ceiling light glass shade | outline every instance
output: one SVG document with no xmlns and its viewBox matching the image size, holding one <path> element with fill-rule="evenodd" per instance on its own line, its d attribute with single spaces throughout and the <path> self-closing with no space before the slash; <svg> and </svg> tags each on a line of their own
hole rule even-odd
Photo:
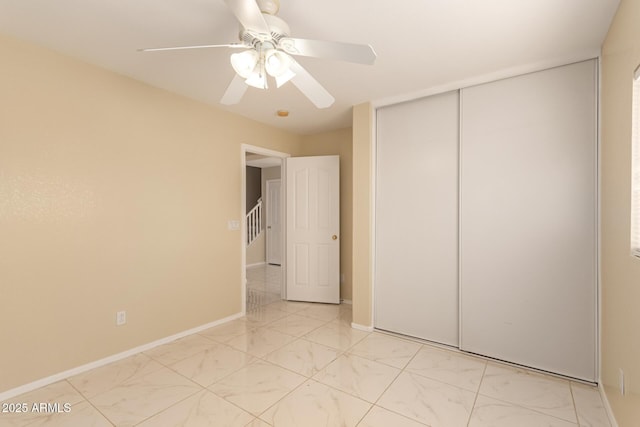
<svg viewBox="0 0 640 427">
<path fill-rule="evenodd" d="M 276 77 L 275 76 L 277 86 L 278 88 L 280 87 L 297 75 L 294 72 L 289 69 L 284 73 Z"/>
<path fill-rule="evenodd" d="M 245 83 L 253 87 L 260 89 L 268 89 L 267 81 L 266 77 L 264 73 L 256 70 L 248 77 Z M 255 67 L 258 68 L 260 67 Z"/>
<path fill-rule="evenodd" d="M 231 54 L 230 58 L 231 64 L 237 74 L 246 79 L 250 77 L 255 69 L 259 59 L 259 55 L 255 50 L 251 49 L 243 52 Z"/>
<path fill-rule="evenodd" d="M 291 65 L 293 61 L 291 57 L 284 52 L 273 49 L 271 49 L 266 52 L 265 57 L 265 67 L 268 74 L 276 78 L 288 72 Z"/>
</svg>

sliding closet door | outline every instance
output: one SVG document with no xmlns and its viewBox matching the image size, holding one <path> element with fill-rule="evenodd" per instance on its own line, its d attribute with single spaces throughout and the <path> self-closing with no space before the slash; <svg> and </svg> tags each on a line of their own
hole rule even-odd
<svg viewBox="0 0 640 427">
<path fill-rule="evenodd" d="M 469 88 L 462 91 L 461 162 L 461 289 L 461 349 L 468 351 L 590 381 L 596 380 L 596 121 L 596 61 L 588 61 Z"/>
<path fill-rule="evenodd" d="M 375 294 L 375 324 L 377 328 L 458 346 L 458 151 L 459 116 L 458 91 L 377 109 L 376 247 Z"/>
</svg>

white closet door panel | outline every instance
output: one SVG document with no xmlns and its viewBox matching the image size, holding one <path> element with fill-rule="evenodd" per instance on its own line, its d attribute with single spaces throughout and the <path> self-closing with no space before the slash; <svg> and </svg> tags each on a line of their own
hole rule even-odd
<svg viewBox="0 0 640 427">
<path fill-rule="evenodd" d="M 461 165 L 461 342 L 464 350 L 591 381 L 596 379 L 596 128 L 596 61 L 587 61 L 469 88 L 462 90 Z"/>
<path fill-rule="evenodd" d="M 458 149 L 459 114 L 458 91 L 378 109 L 377 115 L 376 248 L 375 295 L 375 327 L 456 346 L 458 342 Z"/>
</svg>

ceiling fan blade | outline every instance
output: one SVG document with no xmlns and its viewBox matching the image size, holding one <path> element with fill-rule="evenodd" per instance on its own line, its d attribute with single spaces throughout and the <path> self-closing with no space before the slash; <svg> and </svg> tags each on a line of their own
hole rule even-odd
<svg viewBox="0 0 640 427">
<path fill-rule="evenodd" d="M 171 47 L 148 48 L 138 49 L 138 51 L 143 52 L 163 51 L 178 50 L 196 49 L 215 48 L 223 47 L 234 48 L 243 48 L 248 47 L 242 43 L 230 43 L 228 44 L 204 45 L 183 46 Z"/>
<path fill-rule="evenodd" d="M 240 76 L 236 74 L 226 90 L 220 102 L 225 105 L 233 105 L 238 103 L 241 99 L 248 88 L 247 84 L 245 83 L 245 79 Z"/>
<path fill-rule="evenodd" d="M 236 17 L 241 24 L 245 29 L 254 31 L 258 33 L 270 34 L 270 30 L 255 0 L 224 0 L 228 7 Z"/>
<path fill-rule="evenodd" d="M 333 96 L 301 66 L 295 61 L 293 61 L 290 68 L 296 75 L 290 81 L 318 108 L 326 108 L 331 106 L 335 100 Z"/>
<path fill-rule="evenodd" d="M 370 45 L 348 43 L 284 37 L 279 42 L 278 47 L 290 54 L 295 55 L 305 56 L 339 60 L 369 65 L 373 65 L 376 58 L 376 53 Z"/>
</svg>

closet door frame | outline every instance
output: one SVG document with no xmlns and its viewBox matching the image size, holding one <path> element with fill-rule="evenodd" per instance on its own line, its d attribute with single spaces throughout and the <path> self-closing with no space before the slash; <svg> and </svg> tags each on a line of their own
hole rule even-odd
<svg viewBox="0 0 640 427">
<path fill-rule="evenodd" d="M 580 61 L 557 63 L 549 63 L 543 66 L 524 68 L 514 75 L 512 71 L 498 72 L 480 78 L 466 80 L 464 84 L 454 83 L 428 92 L 424 92 L 413 97 L 405 97 L 387 101 L 383 104 L 373 105 L 373 114 L 371 120 L 372 131 L 371 150 L 371 177 L 373 189 L 371 211 L 372 254 L 371 275 L 371 300 L 372 326 L 369 330 L 377 328 L 376 320 L 377 312 L 376 302 L 378 297 L 377 289 L 379 285 L 377 278 L 377 247 L 379 243 L 377 232 L 377 215 L 378 161 L 377 110 L 385 107 L 426 97 L 434 96 L 451 91 L 459 91 L 459 126 L 462 127 L 462 92 L 467 88 L 486 84 L 562 67 L 581 62 L 593 62 L 595 69 L 595 85 L 594 89 L 595 103 L 594 125 L 595 129 L 595 162 L 594 169 L 595 177 L 593 182 L 595 197 L 595 232 L 594 299 L 593 309 L 594 317 L 594 364 L 593 375 L 579 376 L 568 374 L 564 375 L 589 381 L 596 381 L 599 375 L 599 362 L 600 358 L 599 347 L 600 332 L 599 321 L 599 295 L 600 291 L 599 268 L 600 259 L 599 222 L 599 179 L 600 175 L 599 156 L 600 143 L 598 130 L 599 116 L 598 82 L 599 60 L 592 56 Z M 465 352 L 463 344 L 462 329 L 463 325 L 462 298 L 460 296 L 458 309 L 459 321 L 459 328 L 458 341 L 454 346 Z M 461 162 L 461 141 L 459 137 L 458 146 L 460 155 L 459 162 Z M 462 292 L 460 288 L 462 284 L 459 275 L 458 288 L 458 292 Z M 459 261 L 458 270 L 459 274 L 462 267 Z M 505 361 L 519 365 L 518 361 Z M 462 197 L 459 187 L 459 204 Z M 459 232 L 458 241 L 459 246 L 461 237 Z M 535 369 L 542 369 L 535 366 L 529 366 Z M 459 164 L 459 174 L 461 174 L 461 165 Z M 553 372 L 562 375 L 564 374 L 560 372 Z M 458 217 L 462 214 L 459 210 Z M 461 225 L 459 217 L 459 229 Z"/>
</svg>

